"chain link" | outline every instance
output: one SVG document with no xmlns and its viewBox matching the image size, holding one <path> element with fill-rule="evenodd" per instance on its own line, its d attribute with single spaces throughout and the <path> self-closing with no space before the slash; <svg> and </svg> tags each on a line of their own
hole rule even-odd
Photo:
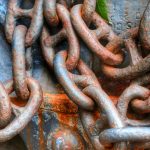
<svg viewBox="0 0 150 150">
<path fill-rule="evenodd" d="M 90 30 L 85 23 L 81 15 L 82 5 L 76 5 L 72 8 L 71 13 L 72 22 L 73 24 L 75 29 L 80 36 L 87 45 L 101 60 L 103 62 L 106 64 L 112 65 L 116 65 L 120 64 L 123 60 L 122 56 L 119 54 L 114 54 L 113 51 L 114 50 L 118 48 L 122 42 L 122 40 L 114 34 L 112 30 L 111 29 L 101 17 L 95 12 L 92 15 L 92 22 L 96 27 L 98 29 L 92 30 Z M 108 42 L 108 43 L 105 48 L 99 41 L 101 39 L 105 39 L 112 42 Z"/>
<path fill-rule="evenodd" d="M 105 65 L 104 65 L 102 70 L 107 77 L 118 80 L 121 79 L 133 79 L 141 75 L 143 75 L 143 73 L 147 73 L 149 71 L 150 67 L 150 55 L 147 55 L 144 59 L 143 57 L 138 55 L 138 56 L 134 54 L 135 49 L 137 51 L 138 51 L 137 48 L 135 41 L 135 39 L 138 35 L 138 29 L 136 28 L 134 29 L 129 30 L 131 31 L 127 31 L 130 33 L 127 33 L 128 37 L 128 39 L 125 39 L 125 45 L 127 49 L 128 50 L 129 50 L 131 57 L 135 57 L 131 60 L 136 62 L 134 63 L 132 63 L 128 66 L 124 68 L 115 68 L 111 66 Z M 136 37 L 132 37 L 135 36 L 136 34 Z"/>
<path fill-rule="evenodd" d="M 39 35 L 41 31 L 43 23 L 43 0 L 35 0 L 35 2 L 33 8 L 29 9 L 21 9 L 20 7 L 21 1 L 19 0 L 9 0 L 7 13 L 6 17 L 5 30 L 7 40 L 11 43 L 12 41 L 13 33 L 14 31 L 16 26 L 16 22 L 18 18 L 26 17 L 31 18 L 31 22 L 27 32 L 26 35 L 25 44 L 26 46 L 30 46 L 35 42 Z"/>
<path fill-rule="evenodd" d="M 7 141 L 22 131 L 38 110 L 43 100 L 43 95 L 42 90 L 38 82 L 32 78 L 32 44 L 40 38 L 43 55 L 50 68 L 54 71 L 58 81 L 61 85 L 68 96 L 78 107 L 80 119 L 94 150 L 110 148 L 113 142 L 113 149 L 120 150 L 126 150 L 132 145 L 139 148 L 141 143 L 143 148 L 149 148 L 150 134 L 150 120 L 148 116 L 138 120 L 136 116 L 132 118 L 128 116 L 128 111 L 131 106 L 133 116 L 150 113 L 150 92 L 148 87 L 150 80 L 150 54 L 144 55 L 140 48 L 141 46 L 137 43 L 140 41 L 142 48 L 149 49 L 149 22 L 150 2 L 145 11 L 139 27 L 128 30 L 124 34 L 119 36 L 115 34 L 109 25 L 95 12 L 96 0 L 84 0 L 82 5 L 81 1 L 77 2 L 72 1 L 70 2 L 63 0 L 36 0 L 32 9 L 21 9 L 21 1 L 17 0 L 9 0 L 5 28 L 6 37 L 12 48 L 13 79 L 0 84 L 0 142 Z M 92 70 L 80 58 L 80 46 L 78 36 L 82 39 L 89 48 L 101 60 L 101 70 L 105 77 L 114 81 L 122 79 L 125 81 L 131 80 L 130 84 L 124 90 L 117 100 L 117 105 L 115 105 Z M 24 107 L 17 106 L 11 102 L 9 94 L 15 91 L 18 98 L 22 101 L 28 101 Z M 24 25 L 17 25 L 17 19 L 26 17 L 30 18 L 31 22 L 28 28 Z M 63 39 L 67 41 L 68 46 L 67 50 L 60 51 L 55 48 Z M 125 60 L 123 49 L 129 53 L 130 57 L 130 62 L 128 66 L 124 67 L 120 67 Z M 95 121 L 95 110 L 100 115 L 99 119 Z M 12 111 L 16 116 L 15 120 L 11 121 Z M 67 133 L 72 132 L 65 129 Z M 106 44 L 102 44 L 105 39 Z"/>
<path fill-rule="evenodd" d="M 67 66 L 68 69 L 71 70 L 75 68 L 78 62 L 80 49 L 79 47 L 78 40 L 72 26 L 69 12 L 63 5 L 59 4 L 57 4 L 57 15 L 59 16 L 61 23 L 62 21 L 63 27 L 58 33 L 51 36 L 45 26 L 44 29 L 43 27 L 41 42 L 44 58 L 45 58 L 48 64 L 52 69 L 53 67 L 53 60 L 55 56 L 55 51 L 54 47 L 63 40 L 66 39 L 67 39 L 69 48 L 68 47 L 68 51 Z"/>
<path fill-rule="evenodd" d="M 17 111 L 17 113 L 16 113 L 17 115 L 19 110 L 19 115 L 10 123 L 4 128 L 0 130 L 0 142 L 4 142 L 11 139 L 12 138 L 22 131 L 31 120 L 32 118 L 38 110 L 43 100 L 43 97 L 42 90 L 38 82 L 32 78 L 27 78 L 27 82 L 29 89 L 31 93 L 30 94 L 29 100 L 24 108 L 19 107 L 14 104 L 11 104 L 14 112 Z M 8 92 L 13 91 L 13 81 L 9 81 L 4 84 L 6 87 L 6 92 L 8 87 Z M 7 93 L 7 97 L 8 95 L 10 93 Z"/>
</svg>

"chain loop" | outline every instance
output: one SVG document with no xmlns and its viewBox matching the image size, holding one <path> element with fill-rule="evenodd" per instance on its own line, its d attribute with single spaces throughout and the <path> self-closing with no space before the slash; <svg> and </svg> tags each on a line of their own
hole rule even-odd
<svg viewBox="0 0 150 150">
<path fill-rule="evenodd" d="M 135 58 L 131 59 L 139 62 L 132 64 L 124 68 L 115 68 L 111 66 L 105 65 L 104 64 L 102 69 L 104 74 L 108 77 L 112 79 L 118 80 L 121 79 L 133 79 L 143 74 L 144 73 L 148 72 L 150 68 L 150 55 L 148 55 L 144 58 L 141 57 L 143 56 L 139 56 L 135 55 Z M 138 29 L 136 28 L 134 29 L 132 29 L 127 32 L 127 39 L 125 39 L 125 44 L 127 49 L 129 50 L 130 54 L 134 56 L 134 51 L 138 51 L 137 47 L 133 38 L 135 38 L 135 33 L 137 38 Z M 141 59 L 140 60 L 140 61 L 137 60 Z"/>
<path fill-rule="evenodd" d="M 108 119 L 108 120 L 110 127 L 115 128 L 121 127 L 120 128 L 124 127 L 124 123 L 122 122 L 118 112 L 111 100 L 110 100 L 108 96 L 102 89 L 96 77 L 92 71 L 85 65 L 83 61 L 80 60 L 77 67 L 81 75 L 74 75 L 77 77 L 75 78 L 74 82 L 75 82 L 81 86 L 83 86 L 83 91 L 86 95 L 83 96 L 88 96 L 93 99 L 94 99 L 99 108 L 105 112 Z M 86 101 L 81 99 L 83 97 L 77 97 L 76 95 L 80 93 L 82 94 L 81 90 L 77 87 L 76 86 L 70 78 L 65 63 L 66 56 L 66 52 L 60 52 L 56 54 L 56 55 L 54 63 L 55 72 L 59 82 L 64 88 L 64 89 L 70 98 L 72 100 L 77 104 L 78 104 L 81 109 L 83 109 L 87 110 L 87 106 L 83 105 L 87 100 L 86 98 Z M 119 143 L 115 145 L 118 149 L 119 148 L 125 149 L 126 146 L 125 143 Z M 85 124 L 85 123 L 86 122 L 82 123 Z M 78 79 L 76 79 L 77 78 L 78 76 Z M 90 81 L 89 79 L 90 76 Z M 72 80 L 74 79 L 73 77 Z"/>
<path fill-rule="evenodd" d="M 96 0 L 84 0 L 83 3 L 82 8 L 82 12 L 81 12 L 83 20 L 85 21 L 87 25 L 91 25 L 90 24 L 92 20 L 92 16 L 95 11 L 96 5 Z"/>
<path fill-rule="evenodd" d="M 11 117 L 11 111 L 12 113 L 10 99 L 8 95 L 6 90 L 5 89 L 5 88 L 1 82 L 0 83 L 0 128 L 2 128 L 6 126 L 10 121 Z"/>
<path fill-rule="evenodd" d="M 67 93 L 71 100 L 76 104 L 83 109 L 88 110 L 90 111 L 94 109 L 94 104 L 92 100 L 93 99 L 91 99 L 83 93 L 81 91 L 74 83 L 70 78 L 68 74 L 68 72 L 66 68 L 65 60 L 67 56 L 66 53 L 61 53 L 63 52 L 56 54 L 57 57 L 55 58 L 54 65 L 55 70 L 54 70 L 58 79 L 59 82 L 64 86 Z M 85 75 L 85 80 L 83 77 L 82 81 L 86 81 L 86 77 Z M 76 78 L 75 78 L 76 80 L 78 79 Z M 79 81 L 80 83 L 80 80 Z"/>
<path fill-rule="evenodd" d="M 44 11 L 44 15 L 48 23 L 52 26 L 57 26 L 59 22 L 59 19 L 57 15 L 56 6 L 56 0 L 44 0 L 44 5 L 43 9 Z"/>
<path fill-rule="evenodd" d="M 69 11 L 62 5 L 61 4 L 57 4 L 57 13 L 63 25 L 63 27 L 61 30 L 61 31 L 54 35 L 50 35 L 45 27 L 43 29 L 42 33 L 41 42 L 43 53 L 44 56 L 48 64 L 52 69 L 53 67 L 53 61 L 55 54 L 55 52 L 54 47 L 60 42 L 64 39 L 67 39 L 68 41 L 68 45 L 69 45 L 67 61 L 66 60 L 67 68 L 70 70 L 74 69 L 76 66 L 78 62 L 79 56 L 79 47 L 78 40 L 74 31 L 71 23 Z"/>
<path fill-rule="evenodd" d="M 25 53 L 25 36 L 27 29 L 25 26 L 21 25 L 20 25 L 15 28 L 13 36 L 13 42 L 12 46 L 13 52 L 12 50 L 13 56 L 13 71 L 14 83 L 16 94 L 23 100 L 27 100 L 29 97 L 29 91 L 27 87 L 26 78 L 26 70 Z"/>
<path fill-rule="evenodd" d="M 0 142 L 4 142 L 12 138 L 22 131 L 24 128 L 29 122 L 38 110 L 43 100 L 43 96 L 41 87 L 40 86 L 37 81 L 32 78 L 27 78 L 27 83 L 30 91 L 31 91 L 29 100 L 28 102 L 24 108 L 21 108 L 12 104 L 13 110 L 17 109 L 19 112 L 21 111 L 20 115 L 19 115 L 8 125 L 3 129 L 0 130 Z M 9 92 L 12 91 L 13 87 L 12 81 L 6 83 L 6 89 L 7 87 Z"/>
<path fill-rule="evenodd" d="M 126 113 L 127 115 L 128 106 L 131 100 L 135 99 L 140 97 L 140 98 L 144 99 L 148 98 L 148 97 L 150 93 L 150 91 L 146 88 L 142 87 L 143 84 L 144 86 L 144 78 L 148 78 L 149 78 L 149 82 L 150 82 L 150 76 L 148 75 L 146 75 L 146 77 L 145 76 L 141 78 L 140 79 L 142 83 L 141 84 L 136 81 L 136 82 L 131 83 L 131 85 L 127 88 L 126 88 L 119 98 L 117 106 L 118 111 L 122 118 L 122 120 L 123 120 L 129 124 L 132 125 L 134 124 L 134 126 L 139 126 L 139 125 L 141 126 L 149 124 L 150 122 L 147 122 L 147 120 L 140 122 L 142 121 L 138 122 L 140 121 L 135 121 L 133 120 L 134 123 L 132 123 L 132 120 L 128 119 L 127 120 Z"/>
<path fill-rule="evenodd" d="M 73 24 L 75 29 L 79 35 L 87 45 L 100 59 L 103 63 L 110 65 L 116 65 L 120 64 L 123 60 L 122 55 L 112 53 L 109 49 L 108 51 L 108 46 L 113 52 L 114 48 L 115 50 L 121 45 L 122 41 L 119 37 L 115 35 L 111 29 L 103 19 L 95 12 L 93 14 L 91 18 L 92 18 L 92 21 L 97 28 L 98 29 L 92 30 L 90 30 L 86 25 L 81 16 L 81 13 L 82 5 L 76 5 L 72 8 L 71 13 L 72 22 Z M 99 42 L 100 39 L 106 39 L 108 40 L 108 44 L 105 47 L 100 43 Z M 110 39 L 112 41 L 109 43 Z"/>
<path fill-rule="evenodd" d="M 35 42 L 39 35 L 41 31 L 43 23 L 43 0 L 35 0 L 35 1 L 34 5 L 32 9 L 21 9 L 20 7 L 21 1 L 17 0 L 9 0 L 8 7 L 8 9 L 6 17 L 5 29 L 6 37 L 9 43 L 13 42 L 12 41 L 13 33 L 15 29 L 16 25 L 16 21 L 18 18 L 25 17 L 31 18 L 31 22 L 27 32 L 26 35 L 25 44 L 26 46 L 30 46 Z"/>
<path fill-rule="evenodd" d="M 128 106 L 131 100 L 141 97 L 141 98 L 145 99 L 149 96 L 150 92 L 147 88 L 142 87 L 142 85 L 148 84 L 150 81 L 150 77 L 148 73 L 146 76 L 140 77 L 135 80 L 133 80 L 128 88 L 124 90 L 124 91 L 119 98 L 117 108 L 122 118 L 122 120 L 126 121 L 127 123 L 131 125 L 138 126 L 149 124 L 150 122 L 147 122 L 147 120 L 141 122 L 133 120 L 127 119 L 126 115 L 127 113 Z M 132 38 L 131 40 L 131 35 L 132 37 L 134 36 L 135 38 L 135 33 L 131 32 L 137 30 L 129 30 L 129 31 L 127 35 L 129 39 L 126 40 L 126 45 L 130 53 L 131 57 L 131 63 L 132 65 L 136 65 L 138 63 L 142 60 L 142 57 L 140 53 L 135 44 L 135 41 L 134 43 Z"/>
</svg>

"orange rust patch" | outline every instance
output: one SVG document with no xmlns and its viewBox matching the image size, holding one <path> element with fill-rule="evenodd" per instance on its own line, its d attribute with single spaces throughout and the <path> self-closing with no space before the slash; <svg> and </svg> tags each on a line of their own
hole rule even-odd
<svg viewBox="0 0 150 150">
<path fill-rule="evenodd" d="M 22 107 L 26 105 L 26 102 L 18 99 L 15 97 L 11 97 L 11 102 L 18 106 Z"/>
<path fill-rule="evenodd" d="M 46 148 L 46 143 L 44 141 L 44 137 L 43 126 L 43 122 L 42 113 L 40 110 L 38 115 L 39 117 L 39 126 L 38 124 L 39 130 L 39 149 L 42 150 L 42 149 L 45 150 Z"/>
<path fill-rule="evenodd" d="M 70 100 L 66 94 L 53 94 L 45 93 L 43 94 L 44 100 L 40 108 L 46 110 L 57 112 L 66 113 L 72 114 L 73 113 L 77 113 L 78 111 L 78 107 Z M 11 97 L 11 99 L 12 103 L 13 103 L 18 106 L 22 107 L 25 106 L 26 102 L 25 102 L 21 100 L 19 100 L 15 97 Z"/>
<path fill-rule="evenodd" d="M 69 126 L 73 127 L 75 130 L 77 127 L 79 119 L 79 115 L 77 114 L 71 114 L 57 113 L 57 118 L 60 123 L 61 121 L 61 123 L 66 125 Z"/>
<path fill-rule="evenodd" d="M 65 113 L 77 113 L 78 111 L 78 107 L 70 100 L 66 94 L 54 94 L 44 93 L 44 101 L 42 105 L 41 106 L 42 109 L 49 109 L 51 111 Z M 46 107 L 49 106 L 51 107 Z"/>
</svg>

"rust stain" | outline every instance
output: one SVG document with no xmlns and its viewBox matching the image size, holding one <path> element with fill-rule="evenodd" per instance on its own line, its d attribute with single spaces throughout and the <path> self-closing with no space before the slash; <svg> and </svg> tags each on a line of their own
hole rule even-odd
<svg viewBox="0 0 150 150">
<path fill-rule="evenodd" d="M 23 107 L 27 104 L 26 103 L 25 101 L 17 100 L 19 99 L 15 97 L 11 97 L 11 102 L 18 106 Z"/>
<path fill-rule="evenodd" d="M 45 144 L 44 137 L 43 124 L 42 111 L 40 110 L 38 114 L 39 120 L 38 129 L 39 127 L 39 150 L 46 150 L 46 145 Z"/>
<path fill-rule="evenodd" d="M 40 108 L 40 110 L 47 110 L 56 112 L 61 113 L 63 113 L 63 115 L 70 114 L 76 114 L 78 113 L 78 109 L 77 105 L 72 102 L 68 97 L 66 94 L 56 94 L 44 93 L 43 96 L 44 96 L 44 100 Z M 25 101 L 21 101 L 19 100 L 15 97 L 11 97 L 11 99 L 12 103 L 13 103 L 18 106 L 22 107 L 26 105 L 26 102 Z M 113 92 L 113 95 L 109 95 L 110 98 L 116 106 L 117 102 L 119 96 L 114 94 Z M 69 116 L 70 115 L 66 116 L 69 117 Z M 116 91 L 117 93 L 117 90 Z"/>
<path fill-rule="evenodd" d="M 44 100 L 40 108 L 41 109 L 48 110 L 56 112 L 66 113 L 70 114 L 72 113 L 76 113 L 78 112 L 78 108 L 76 104 L 75 104 L 70 100 L 66 94 L 55 94 L 45 93 L 43 94 Z M 22 107 L 26 105 L 26 102 L 19 100 L 15 97 L 11 97 L 11 99 L 12 103 L 13 103 L 18 106 Z"/>
<path fill-rule="evenodd" d="M 31 129 L 30 124 L 29 124 L 26 129 L 27 137 L 26 137 L 28 149 L 31 150 L 32 150 L 31 136 Z"/>
<path fill-rule="evenodd" d="M 45 106 L 50 105 L 50 111 L 65 113 L 77 113 L 78 111 L 78 107 L 70 100 L 66 94 L 54 94 L 44 93 L 44 101 L 42 105 L 41 106 L 42 110 L 43 109 L 47 108 L 46 109 L 48 108 Z"/>
<path fill-rule="evenodd" d="M 75 129 L 76 129 L 78 125 L 79 115 L 77 114 L 71 114 L 57 113 L 57 118 L 60 123 L 73 127 Z"/>
</svg>

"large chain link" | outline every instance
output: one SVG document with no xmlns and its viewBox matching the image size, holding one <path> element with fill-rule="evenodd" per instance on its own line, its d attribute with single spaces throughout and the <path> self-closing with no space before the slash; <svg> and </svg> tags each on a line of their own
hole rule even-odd
<svg viewBox="0 0 150 150">
<path fill-rule="evenodd" d="M 8 140 L 12 138 L 22 131 L 31 120 L 34 115 L 38 110 L 41 104 L 43 99 L 42 90 L 38 82 L 32 78 L 28 78 L 27 81 L 28 87 L 30 91 L 30 95 L 29 100 L 25 107 L 19 107 L 14 104 L 12 104 L 11 103 L 9 99 L 9 104 L 11 104 L 11 106 L 12 107 L 14 112 L 17 116 L 11 123 L 7 122 L 8 125 L 6 126 L 6 122 L 5 120 L 5 125 L 6 127 L 2 129 L 0 131 L 0 142 L 3 142 Z M 4 90 L 8 98 L 8 94 L 10 94 L 13 89 L 13 81 L 9 81 L 4 84 L 5 86 L 5 90 Z M 8 110 L 10 109 L 8 108 L 6 109 Z M 6 106 L 4 107 L 6 108 Z M 5 115 L 4 113 L 3 115 Z M 18 112 L 15 112 L 16 111 Z"/>
<path fill-rule="evenodd" d="M 31 46 L 35 41 L 38 37 L 41 31 L 41 30 L 43 23 L 43 0 L 35 0 L 35 1 L 34 5 L 32 9 L 21 9 L 20 7 L 21 1 L 19 0 L 9 0 L 8 7 L 8 9 L 6 17 L 5 29 L 6 37 L 8 41 L 8 42 L 12 42 L 13 33 L 15 29 L 16 25 L 17 22 L 16 22 L 18 18 L 25 17 L 31 18 L 31 22 L 27 32 L 26 34 L 25 43 L 26 46 Z"/>
<path fill-rule="evenodd" d="M 125 150 L 131 147 L 132 144 L 134 148 L 140 147 L 145 148 L 150 147 L 149 140 L 150 142 L 150 121 L 149 117 L 139 120 L 135 117 L 128 116 L 128 108 L 131 107 L 135 114 L 146 114 L 150 112 L 150 92 L 148 87 L 150 80 L 150 54 L 143 54 L 138 43 L 140 41 L 142 48 L 150 50 L 149 37 L 149 22 L 150 2 L 145 11 L 139 27 L 131 29 L 119 36 L 115 34 L 107 22 L 103 19 L 95 12 L 96 0 L 84 0 L 82 5 L 81 1 L 77 2 L 70 2 L 63 0 L 36 0 L 32 9 L 21 9 L 21 1 L 17 0 L 9 0 L 5 28 L 6 37 L 12 48 L 13 79 L 4 83 L 0 83 L 0 143 L 10 139 L 22 131 L 29 122 L 33 116 L 38 111 L 43 99 L 42 90 L 38 82 L 32 78 L 32 45 L 40 37 L 43 55 L 50 68 L 54 71 L 58 80 L 71 100 L 78 106 L 80 118 L 88 137 L 94 149 L 98 150 L 113 147 L 109 144 L 114 143 L 113 148 L 117 150 Z M 122 79 L 127 80 L 131 80 L 129 86 L 125 88 L 121 95 L 119 96 L 117 106 L 113 102 L 92 70 L 80 59 L 80 45 L 77 35 L 82 39 L 89 48 L 101 60 L 101 70 L 106 78 L 116 81 Z M 29 102 L 22 108 L 11 103 L 9 96 L 15 90 L 17 97 L 21 99 Z M 31 22 L 28 28 L 24 25 L 18 25 L 17 19 L 25 17 L 30 18 Z M 67 40 L 68 50 L 59 51 L 55 48 L 62 40 Z M 129 53 L 131 59 L 129 65 L 125 67 L 120 67 L 125 60 L 123 49 Z M 98 111 L 100 118 L 95 121 L 95 111 Z M 11 123 L 12 109 L 16 117 Z M 44 18 L 46 22 L 43 26 Z M 105 39 L 106 44 L 102 44 Z M 141 142 L 142 147 L 138 142 Z M 137 41 L 139 35 L 139 41 Z"/>
<path fill-rule="evenodd" d="M 13 74 L 13 80 L 7 81 L 3 84 L 0 84 L 1 93 L 0 94 L 1 101 L 0 106 L 0 111 L 1 115 L 0 120 L 0 142 L 6 141 L 12 138 L 23 130 L 38 110 L 43 100 L 43 95 L 42 90 L 39 84 L 36 80 L 31 77 L 32 75 L 31 70 L 32 72 L 32 61 L 31 54 L 32 56 L 31 47 L 32 45 L 38 37 L 41 31 L 43 23 L 43 1 L 39 0 L 35 1 L 34 7 L 32 9 L 26 10 L 19 8 L 21 1 L 15 0 L 10 0 L 8 6 L 8 10 L 6 18 L 6 22 L 5 27 L 6 37 L 12 46 Z M 28 100 L 27 104 L 23 107 L 16 106 L 15 104 L 11 103 L 9 96 L 14 90 L 19 98 L 22 100 Z M 31 18 L 31 24 L 28 29 L 23 25 L 17 25 L 16 20 L 21 17 L 27 17 Z M 12 113 L 12 109 L 16 117 L 13 121 L 11 121 Z"/>
<path fill-rule="evenodd" d="M 57 14 L 59 17 L 63 25 L 63 28 L 56 34 L 51 36 L 45 26 L 44 29 L 43 27 L 41 42 L 42 47 L 44 56 L 47 62 L 52 69 L 53 67 L 53 60 L 55 56 L 55 52 L 54 47 L 63 40 L 66 39 L 68 40 L 68 44 L 69 46 L 68 51 L 67 66 L 69 70 L 71 70 L 75 68 L 78 62 L 79 56 L 79 51 L 80 51 L 77 37 L 76 36 L 72 26 L 69 12 L 63 5 L 59 4 L 56 5 Z"/>
</svg>

